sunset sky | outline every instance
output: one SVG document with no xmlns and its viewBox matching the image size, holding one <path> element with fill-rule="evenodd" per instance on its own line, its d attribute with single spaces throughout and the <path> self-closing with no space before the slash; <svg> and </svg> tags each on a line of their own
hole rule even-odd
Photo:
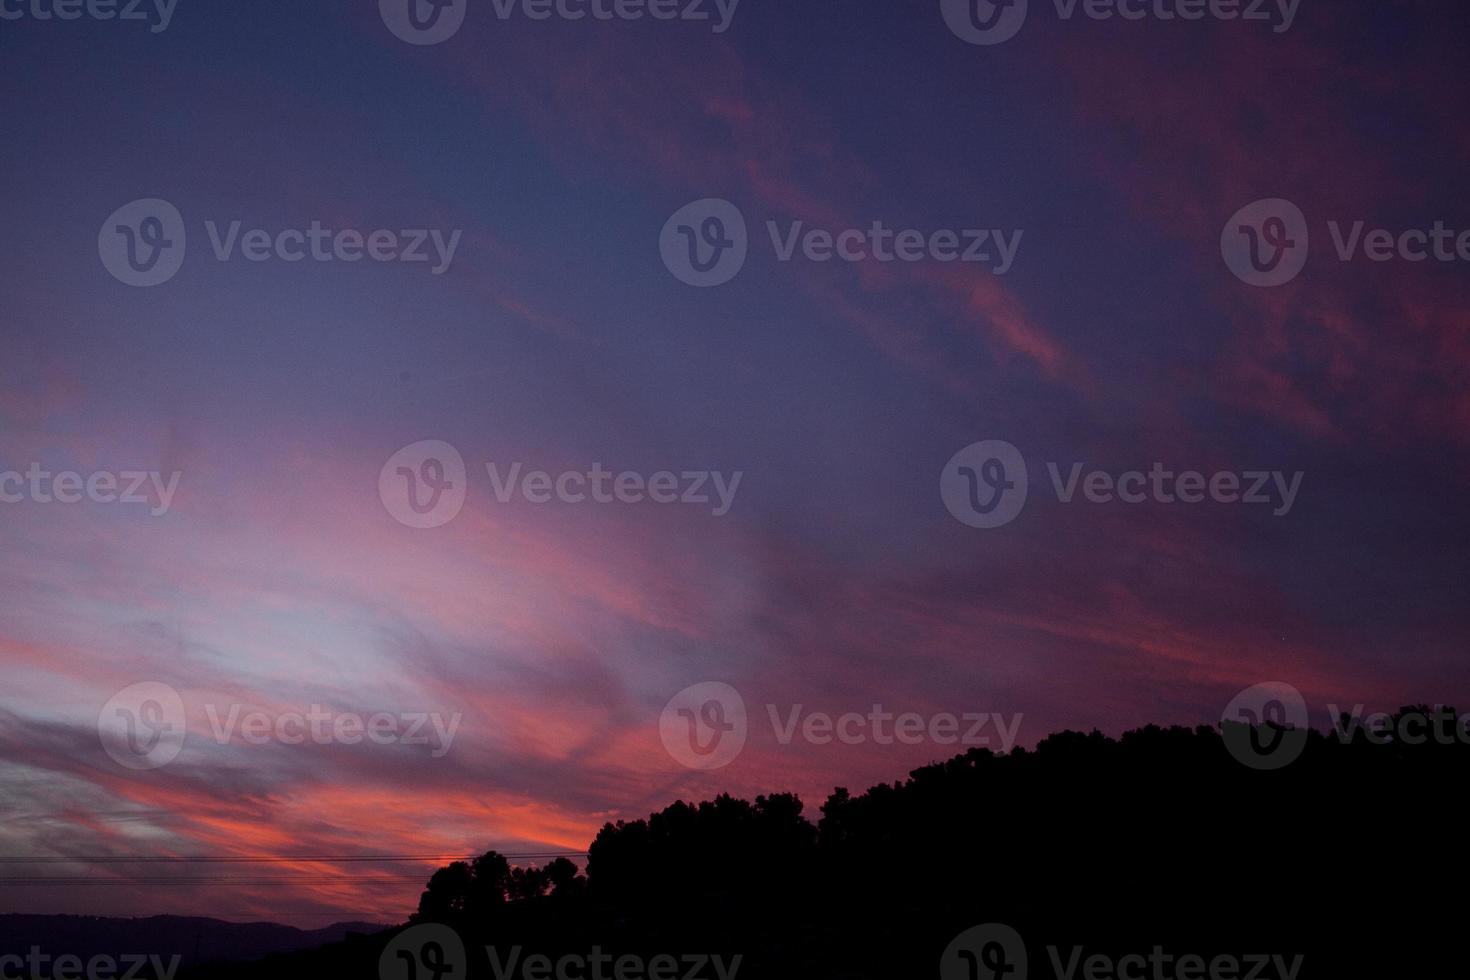
<svg viewBox="0 0 1470 980">
<path fill-rule="evenodd" d="M 164 31 L 121 21 L 1 19 L 0 470 L 180 474 L 171 504 L 0 502 L 0 878 L 161 879 L 0 888 L 0 912 L 178 913 L 320 925 L 339 918 L 401 919 L 442 855 L 583 851 L 603 823 L 718 793 L 800 792 L 811 816 L 835 785 L 857 791 L 964 750 L 964 746 L 780 743 L 767 711 L 1019 715 L 1022 746 L 1057 730 L 1213 723 L 1240 689 L 1267 680 L 1295 685 L 1323 726 L 1329 704 L 1469 703 L 1470 261 L 1340 260 L 1328 225 L 1470 231 L 1464 4 L 1302 0 L 1289 31 L 1256 22 L 1067 19 L 1041 0 L 1013 40 L 977 46 L 951 32 L 936 0 L 742 1 L 729 22 L 499 19 L 490 0 L 471 0 L 462 29 L 439 45 L 410 45 L 389 30 L 375 0 L 282 4 L 179 0 Z M 1290 512 L 1237 503 L 1061 503 L 1046 467 L 1302 474 Z M 460 231 L 452 263 L 217 260 L 205 222 L 245 228 Z M 1020 230 L 1005 274 L 974 263 L 780 260 L 767 229 Z M 727 514 L 710 505 L 499 501 L 488 465 L 529 470 L 743 474 Z M 460 715 L 452 747 L 221 741 L 210 722 L 233 705 L 244 711 Z M 1247 204 L 1275 197 L 1297 204 L 1311 228 L 1311 255 L 1297 279 L 1272 289 L 1245 284 L 1222 259 L 1221 231 Z M 1013 443 L 1031 472 L 1026 508 L 1006 526 L 977 530 L 951 517 L 939 488 L 948 460 L 982 439 Z M 732 685 L 750 710 L 749 743 L 715 771 L 690 770 L 664 750 L 659 715 L 676 693 L 706 681 Z M 103 750 L 97 718 L 114 694 L 143 681 L 172 686 L 185 702 L 189 737 L 167 766 L 130 771 Z M 99 230 L 128 202 L 157 197 L 178 207 L 189 237 L 178 275 L 150 289 L 119 282 L 99 258 Z M 749 259 L 728 284 L 692 288 L 660 260 L 660 230 L 688 203 L 729 200 L 749 225 Z M 469 467 L 464 510 L 438 528 L 407 527 L 384 505 L 378 477 L 391 456 L 425 439 L 452 444 Z M 405 864 L 18 864 L 11 858 L 423 855 Z"/>
</svg>

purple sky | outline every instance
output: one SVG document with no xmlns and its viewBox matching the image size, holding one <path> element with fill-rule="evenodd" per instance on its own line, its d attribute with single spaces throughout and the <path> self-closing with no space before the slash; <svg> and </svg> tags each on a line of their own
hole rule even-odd
<svg viewBox="0 0 1470 980">
<path fill-rule="evenodd" d="M 1419 261 L 1399 252 L 1403 231 L 1469 230 L 1463 4 L 1302 0 L 1292 23 L 1065 17 L 1050 0 L 1033 0 L 1022 31 L 1002 44 L 969 44 L 947 26 L 938 2 L 740 3 L 728 22 L 533 19 L 472 0 L 460 30 L 434 46 L 401 41 L 375 4 L 240 4 L 179 0 L 167 25 L 42 18 L 6 0 L 0 33 L 3 288 L 0 313 L 0 856 L 424 855 L 376 883 L 340 860 L 272 866 L 300 883 L 129 884 L 147 865 L 6 865 L 0 877 L 88 876 L 109 885 L 0 887 L 0 911 L 211 914 L 290 921 L 405 915 L 438 855 L 583 850 L 602 823 L 719 792 L 800 791 L 811 813 L 835 785 L 859 790 L 966 747 L 777 737 L 776 713 L 999 714 L 1024 746 L 1066 726 L 1118 732 L 1144 722 L 1212 724 L 1242 687 L 1275 680 L 1298 687 L 1320 725 L 1330 704 L 1467 700 L 1469 250 Z M 1060 500 L 1048 469 L 1301 475 L 1290 505 Z M 724 514 L 711 504 L 498 499 L 494 471 L 673 473 L 741 474 Z M 1011 263 L 779 258 L 795 222 L 807 229 L 1019 232 Z M 318 706 L 337 716 L 458 716 L 449 747 L 215 735 L 231 708 L 277 720 Z M 749 711 L 745 749 L 723 769 L 690 769 L 664 747 L 659 718 L 672 697 L 705 681 L 732 685 Z M 678 210 L 706 198 L 729 201 L 749 229 L 745 265 L 722 286 L 690 287 L 661 260 L 660 232 Z M 957 452 L 988 439 L 1015 445 L 1030 473 L 1026 507 L 1006 525 L 978 530 L 952 517 L 940 488 Z M 457 245 L 449 262 L 249 259 L 244 235 L 313 227 L 339 232 L 434 232 Z M 1310 256 L 1292 281 L 1266 288 L 1241 281 L 1221 253 L 1243 207 L 1281 197 L 1301 209 Z M 119 281 L 98 250 L 125 204 L 167 200 L 188 234 L 178 274 L 148 289 Z M 166 766 L 132 770 L 107 752 L 97 719 L 143 681 L 178 692 L 188 737 Z M 427 439 L 450 443 L 466 463 L 463 509 L 435 528 L 410 527 L 379 480 L 390 457 Z M 57 500 L 20 477 L 29 471 L 159 475 L 145 503 Z M 210 238 L 239 221 L 241 238 L 223 261 Z M 1373 261 L 1375 228 L 1395 236 L 1386 261 Z M 257 873 L 170 865 L 160 875 Z M 1360 221 L 1356 255 L 1337 249 Z"/>
</svg>

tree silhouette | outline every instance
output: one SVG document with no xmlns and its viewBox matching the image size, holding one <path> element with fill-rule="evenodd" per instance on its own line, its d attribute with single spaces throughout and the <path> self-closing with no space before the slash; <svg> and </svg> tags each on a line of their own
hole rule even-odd
<svg viewBox="0 0 1470 980">
<path fill-rule="evenodd" d="M 539 867 L 515 867 L 494 851 L 434 872 L 412 921 L 451 924 L 469 949 L 468 977 L 494 976 L 483 950 L 516 946 L 553 956 L 599 949 L 642 955 L 694 952 L 743 955 L 742 974 L 758 978 L 936 977 L 939 954 L 962 932 L 981 923 L 1003 922 L 1021 933 L 1032 952 L 1032 977 L 1052 974 L 1047 948 L 1117 956 L 1161 949 L 1172 955 L 1304 954 L 1298 978 L 1416 975 L 1465 963 L 1457 937 L 1466 873 L 1459 804 L 1470 748 L 1456 730 L 1454 708 L 1402 708 L 1378 726 L 1339 724 L 1340 737 L 1308 731 L 1292 764 L 1271 772 L 1242 766 L 1218 729 L 1145 726 L 1113 740 L 1098 733 L 1063 732 L 1003 756 L 979 749 L 915 770 L 903 781 L 877 785 L 856 796 L 840 787 L 827 798 L 814 825 L 793 794 L 674 803 L 647 818 L 606 824 L 591 845 L 585 878 L 566 858 Z M 376 969 L 372 957 L 386 937 L 364 948 L 285 958 L 273 968 L 277 980 Z M 1270 747 L 1283 730 L 1263 727 L 1250 733 Z"/>
</svg>

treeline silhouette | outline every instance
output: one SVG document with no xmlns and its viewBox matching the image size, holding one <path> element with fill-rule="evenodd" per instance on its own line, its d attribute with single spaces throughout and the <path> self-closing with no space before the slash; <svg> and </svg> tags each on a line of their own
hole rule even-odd
<svg viewBox="0 0 1470 980">
<path fill-rule="evenodd" d="M 1075 947 L 1114 958 L 1161 949 L 1172 957 L 1265 954 L 1302 958 L 1297 977 L 1407 977 L 1463 967 L 1466 872 L 1462 786 L 1470 770 L 1470 749 L 1461 738 L 1373 745 L 1362 730 L 1347 738 L 1310 731 L 1296 761 L 1276 771 L 1256 771 L 1232 756 L 1219 729 L 1150 726 L 1119 737 L 1065 732 L 1003 756 L 977 749 L 854 796 L 838 788 L 809 821 L 800 800 L 788 794 L 674 804 L 645 819 L 606 825 L 590 847 L 585 875 L 568 859 L 519 869 L 494 852 L 434 872 L 410 923 L 446 923 L 465 940 L 469 977 L 498 976 L 484 948 L 556 957 L 591 953 L 740 955 L 739 976 L 753 978 L 940 978 L 940 956 L 959 932 L 983 923 L 1007 923 L 1026 941 L 1031 977 L 1057 977 L 1048 946 L 1066 967 Z M 272 977 L 375 976 L 390 933 L 267 962 Z M 1267 746 L 1287 733 L 1268 726 L 1242 730 Z M 1419 706 L 1400 710 L 1395 722 L 1452 712 Z M 995 975 L 976 957 L 972 980 Z M 1257 977 L 1285 976 L 1269 962 Z M 422 969 L 410 980 L 435 980 Z"/>
</svg>

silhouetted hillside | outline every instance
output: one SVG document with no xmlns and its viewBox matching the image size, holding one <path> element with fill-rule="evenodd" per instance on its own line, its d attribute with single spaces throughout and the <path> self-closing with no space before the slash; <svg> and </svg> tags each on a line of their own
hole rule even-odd
<svg viewBox="0 0 1470 980">
<path fill-rule="evenodd" d="M 351 933 L 369 934 L 383 930 L 383 925 L 347 921 L 307 931 L 274 923 L 236 923 L 201 917 L 157 916 L 134 918 L 64 915 L 0 914 L 0 955 L 25 955 L 33 945 L 58 955 L 64 952 L 87 960 L 99 955 L 153 954 L 165 963 L 176 954 L 185 967 L 194 962 L 196 948 L 200 962 L 255 960 L 272 953 L 307 950 L 342 941 Z"/>
<path fill-rule="evenodd" d="M 390 945 L 386 934 L 350 947 L 271 959 L 273 977 L 445 977 L 478 976 L 552 977 L 533 956 L 571 957 L 571 975 L 614 977 L 617 957 L 629 956 L 627 976 L 652 976 L 654 963 L 678 965 L 668 976 L 850 978 L 1114 977 L 1120 956 L 1129 975 L 1205 978 L 1215 957 L 1237 977 L 1404 977 L 1464 966 L 1459 925 L 1465 877 L 1459 799 L 1470 751 L 1464 742 L 1377 745 L 1310 733 L 1293 763 L 1274 771 L 1256 771 L 1234 758 L 1217 730 L 1148 727 L 1116 739 L 1068 732 L 1002 757 L 979 749 L 853 797 L 839 788 L 810 823 L 792 795 L 675 804 L 647 819 L 605 826 L 591 847 L 585 878 L 565 860 L 540 869 L 514 869 L 493 853 L 439 870 L 428 884 L 412 927 Z M 963 932 L 990 922 L 1014 928 L 1029 956 L 1029 973 L 1017 973 L 1016 951 L 986 935 L 955 941 Z M 1233 730 L 1268 746 L 1284 737 L 1280 730 Z M 244 976 L 246 971 L 211 970 L 207 976 Z M 1084 972 L 1094 955 L 1110 959 Z"/>
</svg>

